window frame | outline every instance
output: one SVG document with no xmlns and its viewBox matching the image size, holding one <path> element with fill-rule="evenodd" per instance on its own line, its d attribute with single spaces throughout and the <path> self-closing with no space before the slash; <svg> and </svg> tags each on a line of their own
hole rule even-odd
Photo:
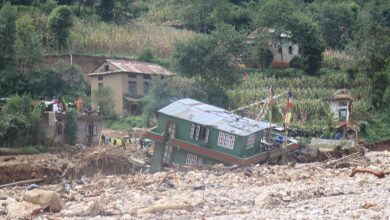
<svg viewBox="0 0 390 220">
<path fill-rule="evenodd" d="M 128 91 L 130 95 L 134 95 L 137 96 L 137 82 L 135 81 L 129 81 L 128 84 Z M 132 85 L 134 85 L 134 90 L 133 92 L 131 88 L 133 88 Z"/>
<path fill-rule="evenodd" d="M 217 143 L 217 146 L 232 150 L 234 149 L 235 141 L 236 136 L 232 134 L 226 133 L 228 132 L 219 131 Z"/>
</svg>

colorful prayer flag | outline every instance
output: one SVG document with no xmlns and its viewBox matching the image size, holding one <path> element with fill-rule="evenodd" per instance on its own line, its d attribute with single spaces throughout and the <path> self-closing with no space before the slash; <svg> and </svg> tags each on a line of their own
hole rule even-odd
<svg viewBox="0 0 390 220">
<path fill-rule="evenodd" d="M 286 111 L 284 123 L 287 125 L 290 123 L 292 115 L 293 101 L 293 95 L 291 91 L 289 91 L 288 94 L 288 99 L 286 109 Z"/>
</svg>

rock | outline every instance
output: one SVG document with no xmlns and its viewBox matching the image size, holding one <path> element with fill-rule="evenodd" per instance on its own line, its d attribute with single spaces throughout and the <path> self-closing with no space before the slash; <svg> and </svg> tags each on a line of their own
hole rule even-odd
<svg viewBox="0 0 390 220">
<path fill-rule="evenodd" d="M 278 206 L 280 203 L 279 199 L 273 196 L 272 194 L 268 193 L 263 193 L 261 194 L 255 198 L 255 205 L 259 207 L 270 208 Z"/>
<path fill-rule="evenodd" d="M 41 208 L 41 206 L 39 205 L 24 201 L 20 202 L 12 202 L 7 205 L 7 209 L 8 213 L 7 215 L 7 219 L 19 219 L 29 217 L 33 212 L 33 211 Z"/>
<path fill-rule="evenodd" d="M 42 207 L 48 207 L 53 212 L 58 212 L 63 208 L 63 204 L 59 196 L 56 192 L 47 190 L 35 189 L 30 191 L 26 191 L 23 196 L 23 200 L 32 203 L 40 205 Z"/>
<path fill-rule="evenodd" d="M 105 209 L 102 204 L 100 200 L 96 200 L 88 203 L 79 203 L 71 205 L 62 211 L 61 210 L 61 215 L 68 217 L 73 217 L 77 216 L 80 217 L 91 216 L 93 217 L 98 215 L 104 212 Z"/>
</svg>

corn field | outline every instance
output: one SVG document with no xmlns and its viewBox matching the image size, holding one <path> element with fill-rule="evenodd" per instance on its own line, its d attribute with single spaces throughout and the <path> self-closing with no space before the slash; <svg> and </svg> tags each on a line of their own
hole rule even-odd
<svg viewBox="0 0 390 220">
<path fill-rule="evenodd" d="M 144 23 L 142 24 L 130 24 L 126 26 L 121 26 L 113 24 L 101 23 L 84 23 L 80 20 L 76 20 L 72 30 L 72 34 L 69 46 L 69 50 L 75 53 L 90 54 L 101 54 L 127 56 L 138 56 L 147 49 L 150 49 L 154 55 L 163 58 L 167 58 L 171 53 L 173 46 L 176 41 L 188 38 L 194 35 L 196 33 L 184 30 L 178 30 L 173 28 Z"/>
<path fill-rule="evenodd" d="M 273 84 L 275 95 L 282 94 L 282 96 L 273 102 L 279 110 L 280 115 L 284 114 L 285 108 L 287 101 L 287 92 L 290 87 L 294 97 L 293 106 L 293 112 L 292 123 L 299 125 L 315 124 L 313 122 L 325 124 L 331 122 L 331 115 L 328 103 L 324 99 L 330 96 L 339 89 L 347 89 L 353 98 L 352 109 L 352 120 L 357 121 L 366 120 L 369 118 L 368 111 L 370 107 L 369 95 L 371 88 L 370 81 L 368 77 L 364 75 L 358 75 L 354 80 L 350 80 L 346 73 L 338 72 L 332 72 L 320 77 L 304 76 L 289 78 L 284 78 L 268 77 L 262 74 L 256 73 L 249 76 L 249 79 L 240 84 L 237 88 L 229 91 L 230 104 L 232 109 L 247 105 L 256 101 L 269 97 L 269 88 Z M 253 107 L 252 112 L 259 107 Z"/>
</svg>

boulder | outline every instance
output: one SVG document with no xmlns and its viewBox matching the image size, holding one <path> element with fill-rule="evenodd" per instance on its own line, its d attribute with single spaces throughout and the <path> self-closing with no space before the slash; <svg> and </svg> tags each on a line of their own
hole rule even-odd
<svg viewBox="0 0 390 220">
<path fill-rule="evenodd" d="M 8 204 L 7 203 L 6 209 L 7 207 L 7 218 L 5 219 L 21 219 L 29 217 L 33 212 L 33 211 L 37 210 L 41 208 L 41 206 L 39 205 L 24 201 L 20 202 L 12 202 Z"/>
<path fill-rule="evenodd" d="M 30 191 L 26 191 L 23 196 L 24 201 L 40 205 L 43 209 L 48 207 L 52 212 L 58 212 L 63 208 L 63 204 L 59 196 L 56 192 L 47 190 L 35 189 Z"/>
<path fill-rule="evenodd" d="M 271 208 L 276 207 L 280 204 L 280 200 L 272 195 L 273 194 L 267 193 L 263 193 L 261 194 L 255 198 L 255 205 L 262 208 Z"/>
</svg>

